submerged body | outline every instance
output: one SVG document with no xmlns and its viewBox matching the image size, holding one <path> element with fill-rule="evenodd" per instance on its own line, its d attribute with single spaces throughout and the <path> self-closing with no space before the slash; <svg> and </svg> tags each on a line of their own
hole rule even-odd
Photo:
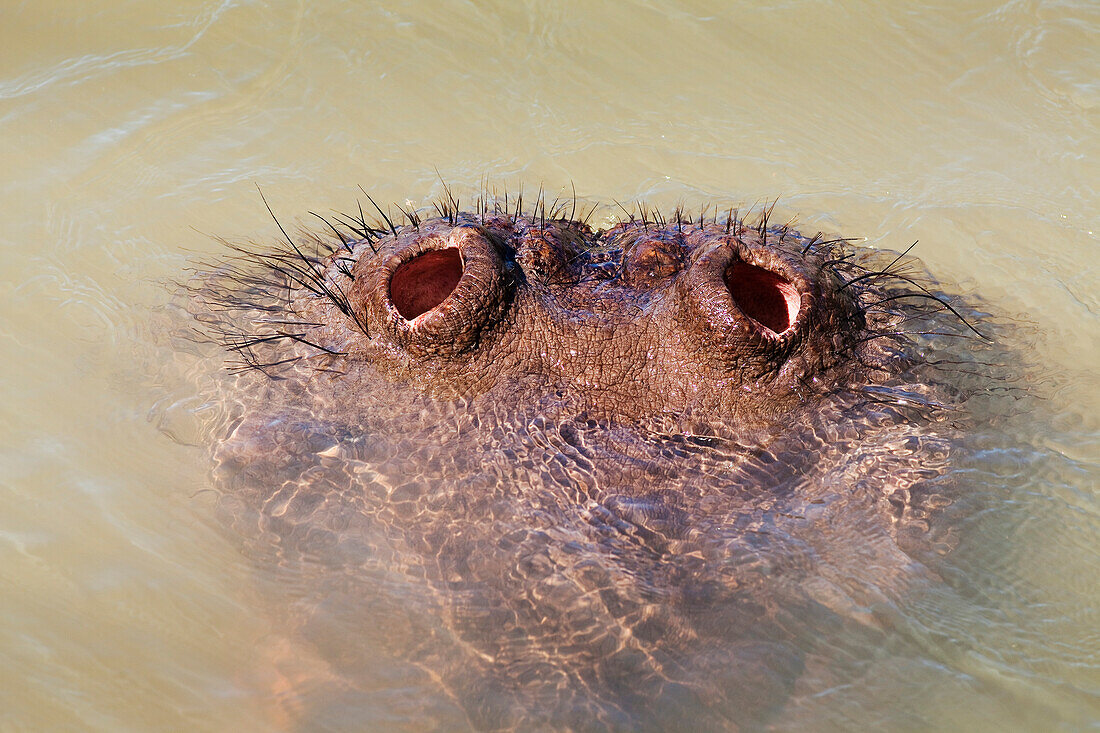
<svg viewBox="0 0 1100 733">
<path fill-rule="evenodd" d="M 205 281 L 204 318 L 246 362 L 236 386 L 237 420 L 215 453 L 222 508 L 260 561 L 287 569 L 304 589 L 288 616 L 296 634 L 320 652 L 332 681 L 330 692 L 305 695 L 303 715 L 324 718 L 323 707 L 377 699 L 376 683 L 359 683 L 380 653 L 408 672 L 396 685 L 422 685 L 446 728 L 458 721 L 478 729 L 664 729 L 686 720 L 694 730 L 759 724 L 780 709 L 803 678 L 829 684 L 814 650 L 842 628 L 854 628 L 873 646 L 893 603 L 935 576 L 923 563 L 953 543 L 950 522 L 939 521 L 960 490 L 948 473 L 954 442 L 966 424 L 961 406 L 974 386 L 941 367 L 966 357 L 940 358 L 971 329 L 948 302 L 896 268 L 898 261 L 785 229 L 750 228 L 733 216 L 707 221 L 641 216 L 600 231 L 558 215 L 469 214 L 441 204 L 438 217 L 382 232 L 361 221 L 325 255 L 301 245 L 256 252 Z"/>
</svg>

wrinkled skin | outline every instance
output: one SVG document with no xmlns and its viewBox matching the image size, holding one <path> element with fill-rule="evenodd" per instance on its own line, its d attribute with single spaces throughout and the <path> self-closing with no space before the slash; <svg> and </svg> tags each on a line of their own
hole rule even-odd
<svg viewBox="0 0 1100 733">
<path fill-rule="evenodd" d="M 788 231 L 724 221 L 676 223 L 633 220 L 601 232 L 561 219 L 460 214 L 444 207 L 444 217 L 333 245 L 333 254 L 313 256 L 307 244 L 255 252 L 206 279 L 200 315 L 248 364 L 233 386 L 233 427 L 214 453 L 223 512 L 259 564 L 273 569 L 295 589 L 286 624 L 325 661 L 329 692 L 302 693 L 298 713 L 307 724 L 378 704 L 377 666 L 392 666 L 395 686 L 413 686 L 424 705 L 409 720 L 480 729 L 671 729 L 721 730 L 761 724 L 778 713 L 803 677 L 829 684 L 815 647 L 845 628 L 875 646 L 892 605 L 935 576 L 924 561 L 951 548 L 951 524 L 938 521 L 959 490 L 947 474 L 967 392 L 932 363 L 945 346 L 907 332 L 967 333 L 967 326 L 911 279 L 882 272 L 887 259 Z"/>
</svg>

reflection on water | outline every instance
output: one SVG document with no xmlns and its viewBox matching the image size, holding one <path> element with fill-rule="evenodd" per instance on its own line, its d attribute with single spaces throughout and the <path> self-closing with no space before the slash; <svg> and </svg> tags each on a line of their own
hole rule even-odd
<svg viewBox="0 0 1100 733">
<path fill-rule="evenodd" d="M 261 184 L 281 218 L 354 206 L 355 184 L 364 183 L 381 203 L 439 191 L 435 171 L 472 190 L 483 175 L 627 201 L 641 196 L 669 209 L 680 201 L 780 199 L 776 217 L 800 214 L 799 229 L 871 236 L 867 244 L 900 250 L 919 237 L 918 253 L 933 272 L 1017 319 L 1005 337 L 1032 367 L 972 411 L 978 423 L 950 467 L 970 490 L 955 501 L 951 552 L 928 561 L 936 576 L 904 599 L 836 612 L 826 588 L 811 589 L 827 612 L 797 616 L 826 624 L 830 615 L 866 621 L 809 635 L 787 702 L 773 722 L 779 728 L 1075 729 L 1100 718 L 1096 701 L 1096 404 L 1095 189 L 1095 12 L 1088 3 L 965 3 L 932 13 L 802 2 L 733 11 L 718 3 L 638 3 L 627 9 L 550 4 L 345 6 L 111 2 L 77 14 L 66 4 L 37 3 L 4 12 L 0 48 L 0 152 L 5 163 L 3 312 L 3 505 L 1 523 L 0 727 L 35 729 L 267 729 L 291 726 L 311 700 L 316 726 L 462 729 L 470 721 L 400 645 L 447 632 L 428 598 L 379 593 L 366 625 L 341 616 L 364 581 L 390 591 L 408 569 L 369 531 L 373 561 L 344 576 L 304 555 L 296 573 L 251 564 L 215 521 L 208 449 L 228 428 L 222 407 L 205 396 L 222 369 L 218 355 L 173 336 L 187 321 L 169 303 L 167 280 L 184 279 L 190 262 L 221 251 L 205 234 L 272 236 L 274 230 L 252 184 Z M 326 592 L 329 623 L 294 634 L 319 584 Z M 1016 389 L 1043 399 L 1017 400 Z"/>
</svg>

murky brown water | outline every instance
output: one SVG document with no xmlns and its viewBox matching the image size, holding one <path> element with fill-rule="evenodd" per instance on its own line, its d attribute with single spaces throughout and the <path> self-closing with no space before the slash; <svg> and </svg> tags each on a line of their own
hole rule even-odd
<svg viewBox="0 0 1100 733">
<path fill-rule="evenodd" d="M 751 203 L 780 195 L 779 213 L 799 216 L 802 227 L 868 237 L 868 245 L 900 249 L 919 238 L 918 253 L 932 271 L 1019 320 L 1014 344 L 1031 364 L 1026 389 L 1040 396 L 1033 418 L 1005 424 L 1014 451 L 992 450 L 971 468 L 989 488 L 987 508 L 965 526 L 961 546 L 943 562 L 944 587 L 898 609 L 896 632 L 918 656 L 875 655 L 874 673 L 816 690 L 809 679 L 774 724 L 781 729 L 1076 730 L 1100 722 L 1098 447 L 1097 208 L 1097 13 L 1090 2 L 956 4 L 921 10 L 805 2 L 729 10 L 724 3 L 387 4 L 377 9 L 331 4 L 102 3 L 30 3 L 0 10 L 0 149 L 3 228 L 3 456 L 0 463 L 0 728 L 36 730 L 268 730 L 291 726 L 296 681 L 279 677 L 287 656 L 304 654 L 265 608 L 264 573 L 249 564 L 212 518 L 208 446 L 216 437 L 219 412 L 200 395 L 221 364 L 169 335 L 183 324 L 169 302 L 170 285 L 194 259 L 221 252 L 209 234 L 268 239 L 277 234 L 254 189 L 259 183 L 282 218 L 353 207 L 361 183 L 379 200 L 420 202 L 440 190 L 435 169 L 455 185 L 476 188 L 482 177 L 557 191 L 574 183 L 582 197 L 692 204 L 715 198 Z M 402 685 L 399 670 L 378 669 L 362 683 L 377 694 L 330 726 L 349 729 L 460 727 L 464 720 Z"/>
</svg>

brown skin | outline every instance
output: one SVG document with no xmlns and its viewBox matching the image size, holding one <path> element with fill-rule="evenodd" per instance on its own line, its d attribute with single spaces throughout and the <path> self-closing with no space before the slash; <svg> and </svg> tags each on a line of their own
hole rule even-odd
<svg viewBox="0 0 1100 733">
<path fill-rule="evenodd" d="M 723 224 L 684 227 L 626 224 L 596 235 L 584 224 L 562 221 L 545 223 L 499 216 L 452 225 L 445 220 L 428 221 L 375 245 L 359 244 L 350 277 L 329 271 L 351 301 L 358 319 L 332 318 L 328 302 L 302 291 L 302 319 L 328 324 L 310 337 L 346 353 L 348 362 L 368 362 L 425 393 L 443 396 L 484 393 L 500 382 L 522 382 L 575 392 L 589 410 L 618 420 L 662 415 L 725 415 L 746 426 L 758 426 L 835 386 L 858 357 L 853 353 L 866 328 L 854 292 L 843 292 L 844 280 L 824 264 L 833 250 L 802 252 L 809 241 L 792 234 L 766 241 L 758 230 L 743 228 L 728 234 Z"/>
<path fill-rule="evenodd" d="M 261 566 L 292 569 L 295 588 L 314 588 L 288 610 L 287 626 L 328 660 L 340 695 L 369 695 L 379 654 L 419 692 L 474 728 L 669 729 L 690 720 L 695 730 L 760 724 L 783 705 L 816 643 L 843 631 L 875 646 L 882 632 L 866 610 L 935 579 L 919 562 L 951 541 L 932 524 L 933 508 L 948 506 L 950 445 L 963 424 L 960 392 L 923 358 L 940 347 L 907 332 L 966 333 L 967 326 L 910 278 L 888 272 L 890 260 L 789 231 L 725 222 L 630 221 L 599 232 L 580 222 L 522 216 L 462 214 L 444 207 L 443 217 L 332 245 L 332 254 L 313 256 L 303 245 L 253 252 L 205 281 L 200 315 L 247 364 L 234 386 L 235 422 L 215 452 L 223 512 Z M 323 698 L 304 693 L 305 719 L 323 720 Z"/>
</svg>

